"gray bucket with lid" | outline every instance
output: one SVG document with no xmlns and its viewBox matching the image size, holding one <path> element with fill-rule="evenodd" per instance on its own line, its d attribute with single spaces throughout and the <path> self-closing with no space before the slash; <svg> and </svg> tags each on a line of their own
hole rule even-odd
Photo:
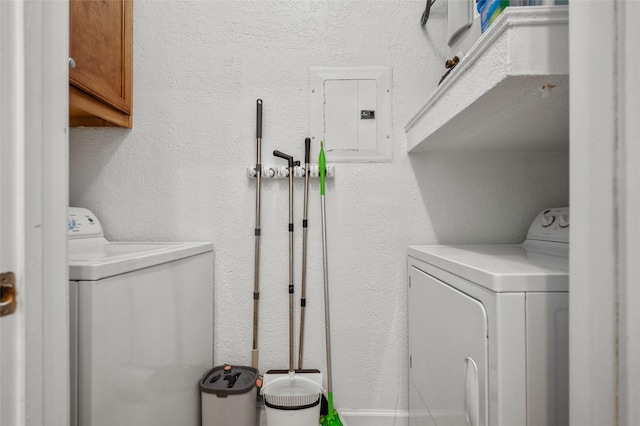
<svg viewBox="0 0 640 426">
<path fill-rule="evenodd" d="M 257 369 L 245 366 L 222 365 L 214 368 L 204 375 L 200 382 L 202 409 L 202 426 L 256 426 L 258 417 L 256 403 L 257 397 L 256 384 L 259 374 Z"/>
</svg>

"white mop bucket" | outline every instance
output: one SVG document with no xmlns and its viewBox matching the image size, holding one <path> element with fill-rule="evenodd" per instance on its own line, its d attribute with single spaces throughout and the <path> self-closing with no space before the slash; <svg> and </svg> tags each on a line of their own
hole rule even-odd
<svg viewBox="0 0 640 426">
<path fill-rule="evenodd" d="M 292 372 L 266 382 L 260 391 L 264 396 L 267 426 L 318 426 L 320 415 L 322 386 L 315 381 Z"/>
</svg>

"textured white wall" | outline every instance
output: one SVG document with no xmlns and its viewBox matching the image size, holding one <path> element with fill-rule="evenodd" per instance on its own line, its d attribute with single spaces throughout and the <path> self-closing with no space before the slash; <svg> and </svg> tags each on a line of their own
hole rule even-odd
<svg viewBox="0 0 640 426">
<path fill-rule="evenodd" d="M 253 276 L 254 181 L 245 176 L 245 167 L 255 161 L 255 100 L 264 99 L 263 163 L 278 164 L 270 153 L 275 148 L 302 158 L 308 127 L 308 67 L 386 65 L 393 66 L 393 162 L 378 164 L 336 164 L 336 178 L 327 184 L 329 256 L 334 360 L 334 390 L 337 404 L 346 410 L 370 412 L 371 416 L 407 409 L 406 246 L 411 244 L 521 242 L 529 223 L 542 208 L 568 204 L 568 153 L 510 152 L 448 152 L 407 154 L 403 126 L 434 89 L 444 69 L 444 3 L 434 4 L 427 32 L 419 26 L 424 1 L 256 2 L 234 1 L 134 1 L 134 129 L 73 129 L 70 138 L 70 204 L 90 208 L 101 218 L 108 238 L 115 240 L 213 241 L 215 245 L 215 362 L 250 364 Z M 288 281 L 287 190 L 286 180 L 265 180 L 263 186 L 260 359 L 261 370 L 287 367 L 287 285 Z M 318 183 L 311 183 L 309 226 L 309 268 L 305 367 L 325 369 Z M 302 180 L 296 184 L 296 290 L 299 295 L 302 204 Z"/>
</svg>

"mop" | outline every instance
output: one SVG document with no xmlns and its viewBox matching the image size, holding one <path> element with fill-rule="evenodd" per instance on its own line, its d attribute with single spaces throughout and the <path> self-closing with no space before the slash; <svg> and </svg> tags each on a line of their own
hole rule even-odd
<svg viewBox="0 0 640 426">
<path fill-rule="evenodd" d="M 264 395 L 267 419 L 267 425 L 272 426 L 317 426 L 319 417 L 322 374 L 317 370 L 294 370 L 294 304 L 293 261 L 293 188 L 294 166 L 300 163 L 293 161 L 293 157 L 276 150 L 273 155 L 288 161 L 289 199 L 289 284 L 288 288 L 289 300 L 289 370 L 269 370 L 265 375 L 261 393 Z"/>
<path fill-rule="evenodd" d="M 323 143 L 321 140 L 320 145 L 320 153 L 318 162 L 320 179 L 321 207 L 321 222 L 322 236 L 323 258 L 324 294 L 325 308 L 325 324 L 326 346 L 327 370 L 327 393 L 328 413 L 320 418 L 320 424 L 323 426 L 344 426 L 341 420 L 338 412 L 334 409 L 333 404 L 332 370 L 331 359 L 330 318 L 328 276 L 326 225 L 325 190 L 326 160 L 323 148 Z"/>
</svg>

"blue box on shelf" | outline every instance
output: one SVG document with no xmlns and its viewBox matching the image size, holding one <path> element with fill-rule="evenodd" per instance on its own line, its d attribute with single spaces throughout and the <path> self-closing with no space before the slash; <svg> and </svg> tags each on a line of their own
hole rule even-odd
<svg viewBox="0 0 640 426">
<path fill-rule="evenodd" d="M 479 0 L 477 5 L 478 11 L 480 15 L 481 21 L 481 31 L 485 32 L 489 27 L 502 12 L 505 8 L 509 6 L 509 0 Z"/>
</svg>

